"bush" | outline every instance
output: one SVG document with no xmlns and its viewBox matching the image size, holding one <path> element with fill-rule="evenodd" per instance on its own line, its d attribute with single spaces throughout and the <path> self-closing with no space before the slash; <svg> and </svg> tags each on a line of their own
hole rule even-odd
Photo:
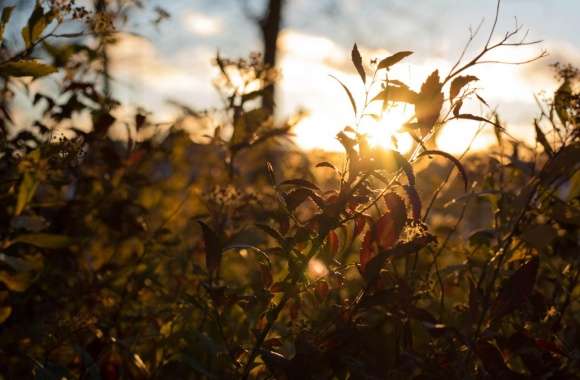
<svg viewBox="0 0 580 380">
<path fill-rule="evenodd" d="M 0 206 L 0 373 L 6 378 L 174 378 L 241 379 L 516 378 L 576 379 L 579 368 L 579 281 L 580 155 L 578 72 L 570 66 L 555 67 L 562 83 L 552 99 L 540 105 L 540 116 L 533 122 L 537 144 L 530 148 L 508 134 L 498 118 L 463 113 L 460 108 L 468 97 L 486 103 L 469 85 L 478 78 L 466 73 L 493 49 L 511 44 L 519 28 L 494 45 L 488 42 L 474 60 L 458 63 L 446 77 L 433 70 L 417 92 L 389 75 L 389 68 L 412 53 L 403 51 L 371 64 L 371 76 L 355 44 L 351 55 L 365 87 L 364 108 L 358 110 L 354 94 L 341 82 L 354 111 L 355 125 L 337 134 L 346 154 L 310 166 L 308 157 L 286 141 L 300 116 L 279 124 L 256 102 L 277 76 L 256 54 L 244 61 L 215 57 L 222 76 L 215 82 L 225 101 L 224 108 L 200 112 L 181 106 L 183 114 L 169 130 L 161 131 L 147 112 L 138 109 L 124 141 L 112 140 L 107 133 L 120 124 L 113 115 L 121 105 L 104 92 L 98 74 L 102 56 L 87 44 L 49 45 L 43 30 L 55 20 L 92 17 L 81 8 L 47 9 L 38 4 L 25 29 L 25 49 L 0 63 L 6 94 L 38 77 L 65 71 L 58 94 L 30 93 L 29 101 L 43 112 L 30 129 L 23 129 L 10 118 L 15 105 L 6 95 L 1 103 Z M 384 108 L 406 102 L 416 115 L 404 128 L 417 141 L 411 154 L 372 147 L 356 127 L 375 101 Z M 499 144 L 491 156 L 458 157 L 432 147 L 433 135 L 451 118 L 483 123 L 495 129 Z M 190 123 L 209 132 L 205 143 L 194 143 L 181 126 Z M 31 57 L 42 42 L 52 65 Z M 90 129 L 75 124 L 77 114 L 90 115 Z M 433 216 L 443 214 L 454 222 L 443 230 Z M 3 9 L 2 30 L 10 17 L 10 8 Z M 423 165 L 428 158 L 442 159 L 430 166 Z M 231 75 L 240 77 L 244 85 L 235 85 Z M 431 185 L 434 174 L 441 185 Z"/>
</svg>

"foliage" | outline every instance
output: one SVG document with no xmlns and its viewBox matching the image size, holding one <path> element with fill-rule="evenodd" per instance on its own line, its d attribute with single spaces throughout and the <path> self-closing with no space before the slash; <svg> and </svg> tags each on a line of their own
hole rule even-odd
<svg viewBox="0 0 580 380">
<path fill-rule="evenodd" d="M 183 114 L 165 131 L 143 110 L 136 110 L 132 123 L 124 125 L 114 116 L 122 106 L 104 91 L 97 77 L 104 57 L 83 40 L 57 46 L 44 29 L 69 17 L 94 17 L 78 9 L 47 8 L 39 3 L 23 30 L 25 50 L 11 55 L 0 66 L 7 94 L 25 86 L 30 104 L 42 112 L 31 128 L 23 128 L 10 117 L 16 106 L 8 96 L 2 98 L 0 126 L 0 372 L 5 378 L 169 378 L 244 379 L 517 378 L 576 379 L 580 363 L 578 306 L 580 198 L 580 99 L 577 70 L 567 66 L 556 67 L 562 83 L 552 98 L 540 104 L 540 115 L 533 123 L 538 146 L 530 147 L 508 135 L 499 118 L 461 113 L 463 101 L 470 97 L 485 102 L 469 85 L 478 78 L 465 73 L 496 47 L 528 44 L 508 42 L 519 30 L 494 45 L 489 41 L 473 60 L 459 61 L 444 77 L 435 69 L 417 90 L 390 76 L 389 70 L 412 53 L 406 50 L 368 64 L 354 45 L 351 59 L 366 89 L 362 102 L 340 81 L 352 104 L 355 123 L 336 135 L 346 153 L 338 160 L 331 159 L 312 165 L 286 141 L 297 118 L 277 123 L 258 102 L 278 75 L 256 55 L 238 61 L 216 56 L 220 77 L 215 83 L 224 101 L 222 109 L 199 111 L 178 104 Z M 400 102 L 410 104 L 416 112 L 404 129 L 417 141 L 411 154 L 371 147 L 357 126 L 375 101 L 387 108 Z M 499 145 L 490 158 L 456 156 L 427 146 L 437 131 L 450 119 L 466 119 L 494 127 Z M 31 83 L 58 70 L 59 92 L 54 94 L 31 90 Z M 181 127 L 189 121 L 208 132 L 203 143 L 195 143 Z M 448 170 L 438 187 L 429 182 L 438 164 Z M 122 127 L 128 131 L 126 140 L 112 140 L 110 131 Z M 452 217 L 452 227 L 441 233 L 440 215 Z M 479 229 L 470 231 L 469 209 L 475 209 Z M 0 30 L 10 21 L 10 9 L 3 9 Z M 87 116 L 90 126 L 78 125 L 78 115 Z M 50 64 L 34 55 L 42 47 Z M 432 157 L 443 158 L 443 163 L 424 165 Z M 450 178 L 454 168 L 461 178 L 457 185 Z"/>
</svg>

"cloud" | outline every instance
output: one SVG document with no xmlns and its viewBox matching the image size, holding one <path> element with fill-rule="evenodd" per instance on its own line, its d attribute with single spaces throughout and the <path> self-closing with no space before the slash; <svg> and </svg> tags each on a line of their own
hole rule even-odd
<svg viewBox="0 0 580 380">
<path fill-rule="evenodd" d="M 182 21 L 184 28 L 188 31 L 196 35 L 201 36 L 214 36 L 223 32 L 223 27 L 222 20 L 218 18 L 202 13 L 198 12 L 188 11 L 183 15 Z"/>
</svg>

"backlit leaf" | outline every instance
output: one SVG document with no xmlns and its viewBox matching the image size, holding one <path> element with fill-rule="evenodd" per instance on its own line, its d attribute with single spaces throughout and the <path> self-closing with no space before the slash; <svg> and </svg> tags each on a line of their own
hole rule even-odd
<svg viewBox="0 0 580 380">
<path fill-rule="evenodd" d="M 441 86 L 438 70 L 434 70 L 422 85 L 417 101 L 415 103 L 415 112 L 418 122 L 423 126 L 422 130 L 424 135 L 429 132 L 438 119 L 443 105 L 444 97 L 441 91 L 442 84 Z"/>
<path fill-rule="evenodd" d="M 18 60 L 18 61 L 3 63 L 5 64 L 0 65 L 0 76 L 7 77 L 32 77 L 37 78 L 41 77 L 57 72 L 57 69 L 51 65 L 45 64 L 35 60 Z"/>
<path fill-rule="evenodd" d="M 545 135 L 538 124 L 537 120 L 534 120 L 534 124 L 536 136 L 536 140 L 543 146 L 545 152 L 549 157 L 553 157 L 554 153 Z"/>
<path fill-rule="evenodd" d="M 282 182 L 278 185 L 281 186 L 288 185 L 292 186 L 308 188 L 316 190 L 319 190 L 318 186 L 317 186 L 313 183 L 307 180 L 303 179 L 291 179 Z"/>
<path fill-rule="evenodd" d="M 355 100 L 347 86 L 341 81 L 339 79 L 332 75 L 329 75 L 337 81 L 339 82 L 339 83 L 343 88 L 346 92 L 348 96 L 355 115 L 356 117 L 357 113 L 357 108 Z"/>
<path fill-rule="evenodd" d="M 13 6 L 7 6 L 2 9 L 2 14 L 0 18 L 0 42 L 3 38 L 3 37 L 6 25 L 10 20 L 13 11 L 15 7 Z"/>
<path fill-rule="evenodd" d="M 394 54 L 380 61 L 377 67 L 379 69 L 383 69 L 383 68 L 388 70 L 391 66 L 397 63 L 406 57 L 414 53 L 411 51 L 402 51 Z"/>
<path fill-rule="evenodd" d="M 465 76 L 461 76 L 455 77 L 451 83 L 450 88 L 450 100 L 452 101 L 459 93 L 463 87 L 472 81 L 476 81 L 480 79 L 472 75 L 467 75 Z"/>
<path fill-rule="evenodd" d="M 438 150 L 428 150 L 423 152 L 417 156 L 418 158 L 423 156 L 438 155 L 444 157 L 452 162 L 456 167 L 460 173 L 464 182 L 464 190 L 467 191 L 468 187 L 468 178 L 467 173 L 464 168 L 460 161 L 450 154 L 446 152 Z"/>
<path fill-rule="evenodd" d="M 360 76 L 363 83 L 366 83 L 366 75 L 363 64 L 361 55 L 356 44 L 355 42 L 351 54 L 352 61 L 356 69 Z"/>
<path fill-rule="evenodd" d="M 56 234 L 44 233 L 34 233 L 30 234 L 25 234 L 17 236 L 13 241 L 13 243 L 21 243 L 28 244 L 42 248 L 52 249 L 56 249 L 68 247 L 72 244 L 72 240 L 69 236 Z"/>
</svg>

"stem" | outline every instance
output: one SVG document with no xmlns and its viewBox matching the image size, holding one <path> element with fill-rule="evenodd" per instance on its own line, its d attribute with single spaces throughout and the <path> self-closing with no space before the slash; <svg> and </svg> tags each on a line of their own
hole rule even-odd
<svg viewBox="0 0 580 380">
<path fill-rule="evenodd" d="M 257 357 L 265 339 L 284 308 L 286 304 L 294 293 L 294 290 L 302 274 L 306 268 L 310 259 L 316 255 L 321 247 L 327 233 L 321 231 L 319 235 L 312 245 L 303 262 L 298 266 L 294 272 L 288 274 L 284 282 L 290 279 L 292 284 L 286 288 L 280 301 L 269 314 L 271 313 L 271 316 L 267 318 L 267 324 L 259 334 L 245 366 L 242 378 L 243 380 L 247 380 L 255 360 Z"/>
</svg>

